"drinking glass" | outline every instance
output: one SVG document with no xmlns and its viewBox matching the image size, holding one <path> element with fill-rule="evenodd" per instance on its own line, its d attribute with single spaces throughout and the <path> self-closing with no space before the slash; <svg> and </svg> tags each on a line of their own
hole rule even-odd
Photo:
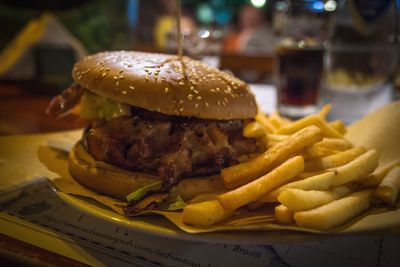
<svg viewBox="0 0 400 267">
<path fill-rule="evenodd" d="M 284 25 L 281 29 L 278 44 L 276 50 L 276 62 L 277 62 L 275 79 L 278 92 L 278 109 L 280 113 L 286 116 L 294 118 L 301 117 L 313 113 L 317 110 L 323 73 L 324 59 L 324 43 L 328 36 L 329 22 L 331 16 L 330 12 L 326 11 L 322 2 L 318 1 L 296 0 L 291 1 L 280 1 L 277 6 L 280 7 L 281 20 L 282 22 L 282 9 L 285 8 L 284 13 Z M 321 3 L 322 7 L 314 4 Z"/>
</svg>

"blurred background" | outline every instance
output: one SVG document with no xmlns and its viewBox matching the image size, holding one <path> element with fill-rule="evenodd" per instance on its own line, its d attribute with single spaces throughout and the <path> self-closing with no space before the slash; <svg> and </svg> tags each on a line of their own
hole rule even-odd
<svg viewBox="0 0 400 267">
<path fill-rule="evenodd" d="M 367 23 L 361 27 L 351 8 L 351 4 L 363 8 L 363 0 L 212 0 L 208 1 L 182 0 L 182 28 L 184 53 L 211 65 L 233 73 L 251 84 L 271 85 L 279 88 L 276 70 L 279 62 L 277 47 L 291 35 L 305 25 L 312 25 L 327 42 L 323 44 L 324 69 L 323 80 L 335 93 L 317 87 L 319 101 L 338 101 L 336 92 L 345 91 L 358 100 L 361 90 L 371 92 L 371 89 L 359 89 L 361 84 L 376 87 L 390 85 L 390 91 L 381 102 L 388 102 L 396 98 L 400 84 L 400 77 L 397 73 L 398 21 L 397 1 L 378 1 L 364 0 L 365 10 L 373 8 L 376 12 L 363 17 Z M 88 54 L 106 50 L 131 50 L 168 53 L 176 53 L 176 28 L 175 24 L 176 4 L 175 0 L 113 0 L 72 0 L 66 1 L 36 0 L 0 0 L 0 22 L 2 26 L 0 37 L 0 134 L 33 133 L 68 129 L 80 127 L 85 123 L 74 117 L 67 117 L 62 120 L 56 120 L 46 115 L 44 111 L 51 97 L 59 93 L 72 82 L 70 75 L 73 63 Z M 365 67 L 365 58 L 373 54 L 373 59 L 367 61 L 377 67 L 373 71 L 357 69 L 361 65 Z M 290 19 L 292 15 L 299 17 L 305 11 L 313 16 L 311 20 L 304 16 L 295 21 Z M 357 54 L 357 58 L 349 58 L 348 53 L 353 54 L 361 48 L 365 53 Z M 304 35 L 302 41 L 296 40 L 296 49 L 301 48 L 305 41 Z M 370 95 L 361 105 L 371 100 Z M 374 97 L 377 90 L 381 92 L 382 88 L 373 90 Z"/>
</svg>

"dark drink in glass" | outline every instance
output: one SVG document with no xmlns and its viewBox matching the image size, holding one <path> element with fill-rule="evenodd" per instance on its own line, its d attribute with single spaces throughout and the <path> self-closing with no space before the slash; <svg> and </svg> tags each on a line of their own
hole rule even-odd
<svg viewBox="0 0 400 267">
<path fill-rule="evenodd" d="M 278 76 L 278 107 L 281 114 L 294 118 L 304 116 L 312 113 L 316 111 L 323 72 L 323 61 L 324 51 L 322 47 L 301 48 L 294 46 L 290 46 L 286 47 L 282 46 L 277 49 L 278 63 Z"/>
</svg>

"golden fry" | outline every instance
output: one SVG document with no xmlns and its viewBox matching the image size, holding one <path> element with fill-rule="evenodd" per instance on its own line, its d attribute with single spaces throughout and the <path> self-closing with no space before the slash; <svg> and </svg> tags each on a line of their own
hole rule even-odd
<svg viewBox="0 0 400 267">
<path fill-rule="evenodd" d="M 391 206 L 394 206 L 396 202 L 400 187 L 400 166 L 396 166 L 388 172 L 386 176 L 384 178 L 375 192 L 375 196 L 385 203 Z"/>
<path fill-rule="evenodd" d="M 293 212 L 291 212 L 288 208 L 283 205 L 279 205 L 275 207 L 275 216 L 278 223 L 285 224 L 292 224 L 294 221 L 293 216 Z"/>
<path fill-rule="evenodd" d="M 249 203 L 258 199 L 262 196 L 283 184 L 287 183 L 289 181 L 298 174 L 302 172 L 304 168 L 304 160 L 300 155 L 295 157 L 291 158 L 267 174 L 251 182 L 233 190 L 222 194 L 218 198 L 218 200 L 224 208 L 229 210 L 233 210 Z"/>
<path fill-rule="evenodd" d="M 365 179 L 378 165 L 378 154 L 376 150 L 372 149 L 359 156 L 352 161 L 342 166 L 336 168 L 335 173 L 336 171 L 336 178 L 334 181 L 334 186 L 338 186 L 357 180 L 361 179 Z"/>
<path fill-rule="evenodd" d="M 291 134 L 296 132 L 305 127 L 312 125 L 318 126 L 323 132 L 325 137 L 329 137 L 340 138 L 343 136 L 339 132 L 327 124 L 325 120 L 318 114 L 313 114 L 315 115 L 310 115 L 298 120 L 279 129 L 278 129 L 277 133 L 280 134 Z"/>
<path fill-rule="evenodd" d="M 312 146 L 309 147 L 305 149 L 303 155 L 306 160 L 320 158 L 320 157 L 324 157 L 338 153 L 339 151 L 328 148 L 317 146 L 312 145 Z"/>
<path fill-rule="evenodd" d="M 186 201 L 192 198 L 197 195 L 202 194 L 220 192 L 226 190 L 223 184 L 222 180 L 220 176 L 211 176 L 213 177 L 201 178 L 195 178 L 185 179 L 179 182 L 179 183 L 176 187 L 178 196 L 179 194 L 183 200 Z"/>
<path fill-rule="evenodd" d="M 363 147 L 356 147 L 336 154 L 316 159 L 308 161 L 305 162 L 305 171 L 316 171 L 335 167 L 340 166 L 349 162 L 353 160 L 357 157 L 366 152 L 366 149 Z"/>
<path fill-rule="evenodd" d="M 326 117 L 331 110 L 332 109 L 332 105 L 330 104 L 325 104 L 321 109 L 318 114 L 322 117 L 325 118 L 326 118 Z"/>
<path fill-rule="evenodd" d="M 386 175 L 392 168 L 396 166 L 400 166 L 400 159 L 398 159 L 390 162 L 381 167 L 379 167 L 371 174 L 364 180 L 361 183 L 362 186 L 366 188 L 378 186 L 383 179 Z"/>
<path fill-rule="evenodd" d="M 264 113 L 260 112 L 259 111 L 255 118 L 255 120 L 264 125 L 268 133 L 272 133 L 276 132 L 277 129 L 271 123 L 268 119 L 266 115 Z"/>
<path fill-rule="evenodd" d="M 334 128 L 335 130 L 343 135 L 346 134 L 347 130 L 343 122 L 344 121 L 338 120 L 336 120 L 328 123 L 330 127 Z"/>
<path fill-rule="evenodd" d="M 301 189 L 291 188 L 286 189 L 281 192 L 278 196 L 279 202 L 286 206 L 289 210 L 294 212 L 299 211 L 309 210 L 323 205 L 333 201 L 342 197 L 350 193 L 351 189 L 346 186 L 340 186 L 328 191 L 310 190 L 306 191 Z"/>
<path fill-rule="evenodd" d="M 365 210 L 370 206 L 372 195 L 372 190 L 367 190 L 353 193 L 346 197 L 339 199 L 317 208 L 305 211 L 297 212 L 294 214 L 294 218 L 297 224 L 302 227 L 310 228 L 320 230 L 327 230 L 333 228 L 342 224 Z"/>
<path fill-rule="evenodd" d="M 248 138 L 258 138 L 262 136 L 266 135 L 267 131 L 265 128 L 265 126 L 260 123 L 256 121 L 253 121 L 246 125 L 243 130 L 243 136 L 247 137 Z"/>
<path fill-rule="evenodd" d="M 302 180 L 292 182 L 284 185 L 261 197 L 258 201 L 263 202 L 276 202 L 279 194 L 284 190 L 289 188 L 293 188 L 305 190 L 327 190 L 331 188 L 333 184 L 333 180 L 335 179 L 335 172 L 327 172 L 313 176 L 312 176 Z"/>
<path fill-rule="evenodd" d="M 295 177 L 294 181 L 301 180 L 314 176 L 322 174 L 328 172 L 327 170 L 323 170 L 321 171 L 305 172 L 302 173 Z"/>
<path fill-rule="evenodd" d="M 282 127 L 291 123 L 291 121 L 287 119 L 282 117 L 275 111 L 276 112 L 272 112 L 268 118 L 273 125 L 274 125 L 276 129 L 278 129 Z"/>
<path fill-rule="evenodd" d="M 183 223 L 190 225 L 201 226 L 209 226 L 223 221 L 230 217 L 234 214 L 234 210 L 227 210 L 223 208 L 217 200 L 208 201 L 191 204 L 186 205 L 182 213 L 182 217 Z"/>
<path fill-rule="evenodd" d="M 215 200 L 219 194 L 220 193 L 207 193 L 203 194 L 200 194 L 195 196 L 188 201 L 188 203 L 192 204 L 195 203 L 203 202 L 211 200 Z"/>
<path fill-rule="evenodd" d="M 290 136 L 286 135 L 282 135 L 272 134 L 268 134 L 268 141 L 275 142 L 280 142 L 287 139 Z"/>
<path fill-rule="evenodd" d="M 300 152 L 306 147 L 322 139 L 322 132 L 317 126 L 309 126 L 294 134 L 257 157 L 247 162 L 223 169 L 221 172 L 225 186 L 230 189 L 247 183 L 265 174 L 295 154 Z"/>
<path fill-rule="evenodd" d="M 335 150 L 341 151 L 349 149 L 353 147 L 353 145 L 348 141 L 344 139 L 340 138 L 332 138 L 324 137 L 322 141 L 318 142 L 313 145 L 315 147 L 321 147 L 330 149 Z"/>
</svg>

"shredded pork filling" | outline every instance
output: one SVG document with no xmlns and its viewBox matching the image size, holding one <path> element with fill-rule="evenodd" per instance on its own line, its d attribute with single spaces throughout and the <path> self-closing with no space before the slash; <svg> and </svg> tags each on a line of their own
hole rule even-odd
<svg viewBox="0 0 400 267">
<path fill-rule="evenodd" d="M 255 140 L 242 137 L 243 124 L 241 120 L 222 121 L 208 120 L 170 116 L 135 108 L 132 111 L 133 116 L 121 116 L 93 126 L 85 132 L 84 139 L 88 152 L 97 160 L 106 162 L 120 167 L 129 170 L 147 173 L 158 174 L 163 181 L 163 189 L 168 190 L 183 177 L 203 176 L 217 173 L 223 168 L 237 163 L 240 155 L 256 152 L 257 148 Z"/>
</svg>

